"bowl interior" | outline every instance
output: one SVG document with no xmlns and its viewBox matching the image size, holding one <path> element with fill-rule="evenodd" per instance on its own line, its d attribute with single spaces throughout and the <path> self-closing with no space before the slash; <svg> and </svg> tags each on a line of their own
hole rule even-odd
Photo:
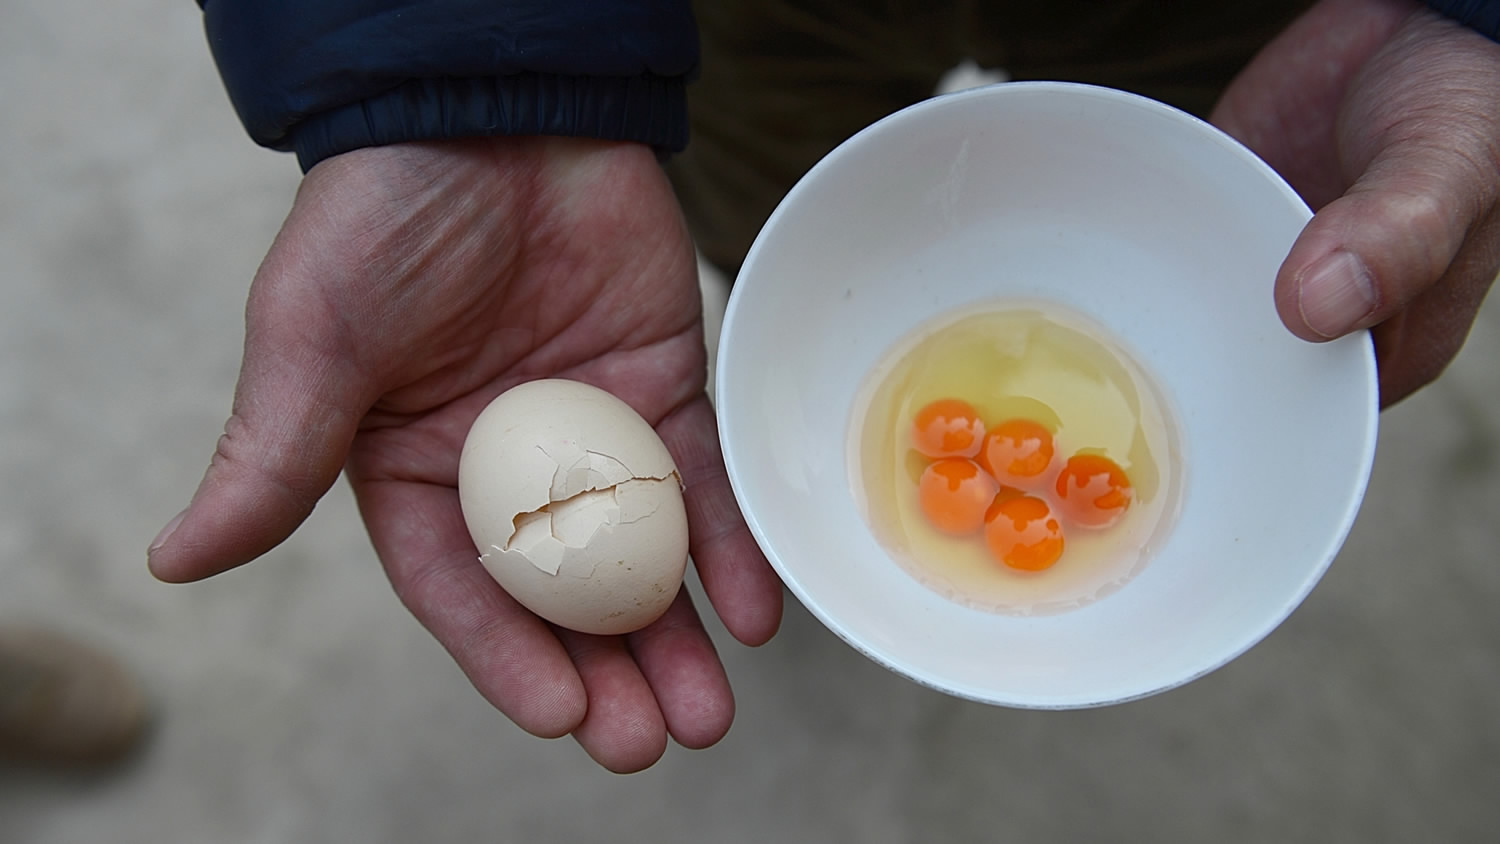
<svg viewBox="0 0 1500 844">
<path fill-rule="evenodd" d="M 1373 455 L 1377 410 L 1373 353 L 1366 334 L 1316 346 L 1290 336 L 1275 313 L 1270 287 L 1279 265 L 1310 213 L 1298 197 L 1254 155 L 1206 124 L 1161 104 L 1108 89 L 1061 83 L 1009 83 L 935 98 L 887 118 L 843 144 L 803 178 L 763 228 L 736 282 L 720 339 L 717 398 L 725 457 L 738 501 L 762 549 L 799 600 L 847 642 L 893 670 L 958 696 L 1032 708 L 1100 705 L 1162 691 L 1221 665 L 1271 631 L 1310 591 L 1347 535 L 1365 488 Z M 1163 390 L 1180 423 L 1185 490 L 1180 518 L 1163 548 L 1126 588 L 1082 609 L 1050 616 L 1016 617 L 965 608 L 921 586 L 878 545 L 857 509 L 846 450 L 857 392 L 891 347 L 920 324 L 964 305 L 999 298 L 1053 301 L 1107 327 Z"/>
</svg>

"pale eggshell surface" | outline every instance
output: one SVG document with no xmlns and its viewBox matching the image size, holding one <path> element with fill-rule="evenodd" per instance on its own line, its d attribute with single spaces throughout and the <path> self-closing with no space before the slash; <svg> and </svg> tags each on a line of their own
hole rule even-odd
<svg viewBox="0 0 1500 844">
<path fill-rule="evenodd" d="M 524 383 L 495 398 L 477 418 L 465 441 L 460 461 L 459 490 L 463 516 L 485 568 L 511 596 L 542 618 L 569 629 L 596 634 L 618 634 L 638 630 L 660 617 L 674 599 L 684 576 L 688 550 L 688 530 L 680 478 L 672 458 L 653 428 L 628 405 L 606 391 L 578 382 L 550 379 Z"/>
</svg>

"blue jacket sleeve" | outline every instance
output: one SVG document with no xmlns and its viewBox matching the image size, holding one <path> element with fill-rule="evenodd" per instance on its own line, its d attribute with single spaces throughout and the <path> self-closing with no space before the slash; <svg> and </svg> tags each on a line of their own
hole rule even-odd
<svg viewBox="0 0 1500 844">
<path fill-rule="evenodd" d="M 1440 13 L 1476 30 L 1494 40 L 1500 41 L 1500 0 L 1426 0 L 1427 4 Z"/>
<path fill-rule="evenodd" d="M 643 142 L 665 155 L 683 148 L 687 139 L 685 84 L 697 73 L 698 40 L 689 0 L 201 0 L 209 43 L 232 104 L 251 137 L 262 146 L 295 152 L 304 170 L 333 155 L 363 147 L 409 141 L 485 135 L 551 134 Z"/>
</svg>

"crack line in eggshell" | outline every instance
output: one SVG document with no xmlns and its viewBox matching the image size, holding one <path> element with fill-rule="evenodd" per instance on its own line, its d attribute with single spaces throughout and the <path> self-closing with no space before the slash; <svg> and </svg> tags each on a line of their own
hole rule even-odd
<svg viewBox="0 0 1500 844">
<path fill-rule="evenodd" d="M 551 500 L 558 501 L 583 492 L 611 487 L 638 476 L 620 460 L 610 455 L 582 448 L 570 439 L 549 450 L 541 446 L 537 446 L 556 466 L 549 492 Z"/>
<path fill-rule="evenodd" d="M 557 575 L 569 556 L 569 550 L 586 548 L 600 530 L 641 521 L 656 512 L 660 502 L 650 488 L 671 478 L 682 488 L 681 476 L 674 468 L 659 476 L 637 476 L 621 461 L 610 455 L 580 448 L 572 441 L 565 441 L 562 448 L 551 451 L 539 445 L 538 449 L 556 465 L 548 495 L 550 500 L 535 509 L 514 514 L 512 529 L 503 546 L 494 546 L 480 558 L 483 562 L 494 553 L 507 554 L 518 553 L 546 574 Z"/>
</svg>

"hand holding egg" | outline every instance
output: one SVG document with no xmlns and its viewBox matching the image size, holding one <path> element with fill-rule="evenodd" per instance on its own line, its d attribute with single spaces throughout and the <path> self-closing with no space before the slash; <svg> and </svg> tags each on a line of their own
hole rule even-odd
<svg viewBox="0 0 1500 844">
<path fill-rule="evenodd" d="M 638 145 L 534 137 L 360 150 L 339 156 L 310 172 L 249 296 L 245 352 L 232 418 L 190 507 L 151 545 L 151 570 L 167 581 L 200 580 L 255 558 L 284 541 L 341 475 L 347 476 L 380 563 L 405 607 L 445 647 L 482 696 L 523 729 L 546 738 L 570 735 L 602 766 L 621 773 L 650 766 L 674 740 L 689 748 L 711 746 L 728 731 L 735 707 L 724 669 L 686 591 L 678 590 L 688 533 L 702 589 L 732 636 L 750 645 L 769 640 L 779 622 L 782 588 L 748 533 L 724 474 L 714 416 L 706 396 L 702 315 L 693 250 L 669 186 L 650 150 Z M 628 626 L 587 628 L 601 632 L 651 624 L 625 636 L 583 633 L 544 622 L 527 605 L 558 619 L 552 602 L 519 603 L 485 570 L 459 504 L 460 453 L 466 434 L 489 401 L 515 385 L 551 378 L 591 383 L 627 404 L 652 439 L 650 466 L 590 433 L 583 454 L 542 443 L 571 469 L 555 484 L 517 498 L 521 525 L 506 518 L 477 541 L 520 549 L 540 534 L 560 541 L 535 559 L 567 577 L 582 563 L 577 551 L 625 540 L 644 524 L 673 525 L 671 542 L 610 552 L 646 597 Z M 558 465 L 538 452 L 520 460 L 553 479 Z M 640 564 L 662 565 L 666 575 L 635 581 Z M 517 473 L 482 479 L 476 486 L 522 480 Z M 551 578 L 525 560 L 534 581 Z"/>
</svg>

